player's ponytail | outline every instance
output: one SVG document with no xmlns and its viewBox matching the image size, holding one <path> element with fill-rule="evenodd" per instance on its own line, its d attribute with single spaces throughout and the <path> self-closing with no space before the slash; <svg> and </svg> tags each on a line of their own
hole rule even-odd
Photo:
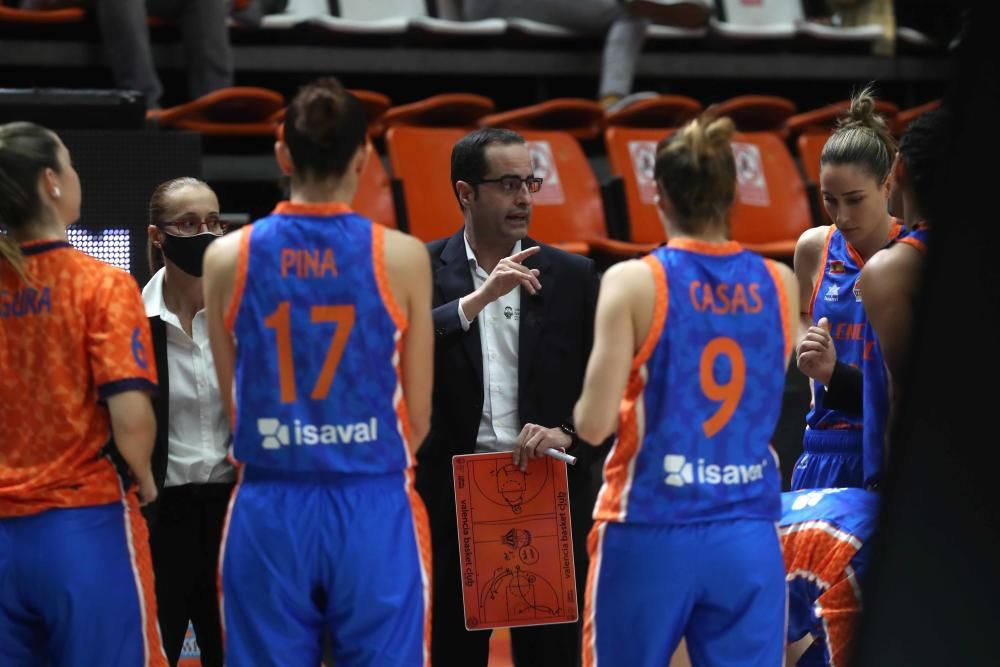
<svg viewBox="0 0 1000 667">
<path fill-rule="evenodd" d="M 727 117 L 715 118 L 704 114 L 659 143 L 654 171 L 656 180 L 667 194 L 679 218 L 671 221 L 687 233 L 698 231 L 694 227 L 709 221 L 728 220 L 728 212 L 735 198 L 736 168 L 730 142 L 734 132 L 733 122 Z"/>
<path fill-rule="evenodd" d="M 852 98 L 848 111 L 839 119 L 837 128 L 824 146 L 820 160 L 821 166 L 850 164 L 859 166 L 876 178 L 879 183 L 884 183 L 889 174 L 897 147 L 895 139 L 891 133 L 884 118 L 876 112 L 876 100 L 873 94 L 873 87 L 870 85 Z"/>
<path fill-rule="evenodd" d="M 0 227 L 8 233 L 28 227 L 39 217 L 42 204 L 38 192 L 38 178 L 45 168 L 50 168 L 59 173 L 57 138 L 51 131 L 32 123 L 14 122 L 0 126 Z M 30 283 L 30 278 L 26 273 L 23 257 L 18 244 L 9 236 L 0 234 L 0 266 L 9 263 L 22 281 Z"/>
</svg>

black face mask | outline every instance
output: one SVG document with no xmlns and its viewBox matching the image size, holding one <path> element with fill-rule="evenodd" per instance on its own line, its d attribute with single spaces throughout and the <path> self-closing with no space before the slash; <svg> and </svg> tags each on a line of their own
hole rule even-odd
<svg viewBox="0 0 1000 667">
<path fill-rule="evenodd" d="M 163 253 L 169 259 L 180 269 L 186 273 L 196 277 L 201 277 L 203 273 L 203 263 L 204 255 L 208 246 L 220 236 L 207 232 L 187 237 L 178 236 L 165 232 L 162 246 Z"/>
</svg>

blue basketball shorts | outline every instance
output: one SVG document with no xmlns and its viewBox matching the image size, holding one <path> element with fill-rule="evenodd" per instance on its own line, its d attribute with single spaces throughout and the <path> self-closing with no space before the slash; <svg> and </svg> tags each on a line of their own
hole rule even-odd
<svg viewBox="0 0 1000 667">
<path fill-rule="evenodd" d="M 596 522 L 589 537 L 590 567 L 587 584 L 583 647 L 584 667 L 664 667 L 684 636 L 692 666 L 733 667 L 782 667 L 784 654 L 787 607 L 784 565 L 774 522 L 744 519 L 690 524 L 663 525 Z"/>
<path fill-rule="evenodd" d="M 48 665 L 55 667 L 110 665 L 120 667 L 167 666 L 158 625 L 147 529 L 134 494 L 117 503 L 87 507 L 50 509 L 34 515 L 0 519 L 0 666 L 9 667 Z"/>
<path fill-rule="evenodd" d="M 830 488 L 863 488 L 864 476 L 862 445 L 863 432 L 859 429 L 806 429 L 803 444 L 804 451 L 796 463 L 793 473 L 791 487 L 793 491 L 805 489 Z"/>
<path fill-rule="evenodd" d="M 241 480 L 232 497 L 220 560 L 226 665 L 244 667 L 319 665 L 322 655 L 324 635 L 328 636 L 336 667 L 417 667 L 429 664 L 431 562 L 429 530 L 424 506 L 412 486 L 412 472 L 375 475 L 316 474 L 268 471 L 248 466 L 241 471 Z"/>
</svg>

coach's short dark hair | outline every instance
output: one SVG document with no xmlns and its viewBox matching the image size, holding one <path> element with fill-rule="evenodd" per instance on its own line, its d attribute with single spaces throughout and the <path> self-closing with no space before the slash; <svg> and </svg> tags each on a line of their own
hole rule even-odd
<svg viewBox="0 0 1000 667">
<path fill-rule="evenodd" d="M 461 208 L 456 182 L 463 181 L 470 183 L 476 183 L 485 177 L 487 168 L 485 156 L 486 148 L 491 145 L 502 145 L 525 144 L 525 139 L 516 132 L 506 129 L 488 127 L 475 130 L 458 141 L 453 148 L 451 158 L 451 181 L 453 190 Z"/>
</svg>

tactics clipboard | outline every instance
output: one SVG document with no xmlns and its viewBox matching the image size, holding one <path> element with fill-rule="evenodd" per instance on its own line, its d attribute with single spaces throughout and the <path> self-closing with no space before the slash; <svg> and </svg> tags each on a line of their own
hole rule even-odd
<svg viewBox="0 0 1000 667">
<path fill-rule="evenodd" d="M 511 453 L 505 452 L 454 456 L 453 463 L 459 552 L 466 625 L 467 630 L 574 622 L 578 619 L 577 597 L 566 464 L 549 457 L 530 459 L 527 472 L 523 473 L 513 465 Z"/>
</svg>

